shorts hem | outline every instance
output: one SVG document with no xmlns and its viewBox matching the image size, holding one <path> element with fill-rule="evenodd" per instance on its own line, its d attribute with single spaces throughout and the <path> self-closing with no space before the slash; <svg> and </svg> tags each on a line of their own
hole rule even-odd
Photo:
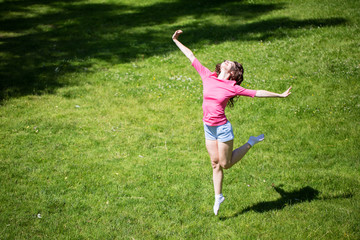
<svg viewBox="0 0 360 240">
<path fill-rule="evenodd" d="M 232 123 L 228 122 L 226 124 L 218 126 L 209 126 L 204 123 L 205 137 L 206 140 L 215 141 L 225 142 L 232 141 L 234 138 L 234 136 L 231 124 Z"/>
<path fill-rule="evenodd" d="M 222 143 L 228 142 L 234 140 L 233 136 L 232 138 L 224 139 L 216 139 L 220 142 L 224 142 Z"/>
</svg>

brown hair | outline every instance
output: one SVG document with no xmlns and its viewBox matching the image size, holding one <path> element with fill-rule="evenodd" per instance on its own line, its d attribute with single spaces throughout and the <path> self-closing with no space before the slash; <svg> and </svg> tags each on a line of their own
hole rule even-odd
<svg viewBox="0 0 360 240">
<path fill-rule="evenodd" d="M 241 64 L 235 61 L 234 60 L 235 66 L 231 70 L 233 74 L 231 76 L 229 80 L 233 80 L 236 81 L 236 85 L 240 85 L 243 81 L 244 68 L 243 67 Z M 232 107 L 234 106 L 234 103 L 235 97 L 232 98 L 228 100 L 227 106 Z M 221 71 L 220 67 L 221 65 L 221 63 L 218 63 L 215 68 L 215 72 L 219 75 Z"/>
</svg>

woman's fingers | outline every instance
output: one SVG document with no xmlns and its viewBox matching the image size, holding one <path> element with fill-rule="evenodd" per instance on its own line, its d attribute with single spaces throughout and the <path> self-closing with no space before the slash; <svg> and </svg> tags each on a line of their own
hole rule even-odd
<svg viewBox="0 0 360 240">
<path fill-rule="evenodd" d="M 290 90 L 292 89 L 292 85 L 288 90 L 288 95 L 292 94 L 291 93 Z"/>
<path fill-rule="evenodd" d="M 290 95 L 291 94 L 290 90 L 293 88 L 291 87 L 286 90 L 286 91 L 281 94 L 282 97 L 286 97 Z"/>
<path fill-rule="evenodd" d="M 184 32 L 182 30 L 179 30 L 175 31 L 175 32 L 172 37 L 173 39 L 177 39 L 178 36 Z"/>
<path fill-rule="evenodd" d="M 291 94 L 290 90 L 292 89 L 292 85 L 289 89 L 288 88 L 286 92 L 285 90 L 285 93 L 286 97 L 290 95 Z"/>
</svg>

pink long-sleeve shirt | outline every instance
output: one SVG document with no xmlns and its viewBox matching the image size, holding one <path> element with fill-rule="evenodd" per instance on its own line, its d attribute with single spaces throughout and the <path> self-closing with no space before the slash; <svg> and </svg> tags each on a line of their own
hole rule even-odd
<svg viewBox="0 0 360 240">
<path fill-rule="evenodd" d="M 256 93 L 256 90 L 252 90 L 246 89 L 238 85 L 236 85 L 236 81 L 230 80 L 226 80 L 218 79 L 217 72 L 212 72 L 204 66 L 196 58 L 192 63 L 192 65 L 196 70 L 199 74 L 202 80 L 203 84 L 203 121 L 206 125 L 213 126 L 217 126 L 225 124 L 228 121 L 225 115 L 225 108 L 228 102 L 231 98 L 239 95 L 244 96 L 254 97 Z"/>
</svg>

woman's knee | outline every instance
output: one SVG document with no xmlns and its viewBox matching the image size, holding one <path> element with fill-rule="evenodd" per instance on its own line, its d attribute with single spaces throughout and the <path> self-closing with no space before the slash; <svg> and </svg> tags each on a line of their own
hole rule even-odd
<svg viewBox="0 0 360 240">
<path fill-rule="evenodd" d="M 217 169 L 218 168 L 222 166 L 219 164 L 219 159 L 215 158 L 213 159 L 211 159 L 211 164 L 213 169 Z"/>
<path fill-rule="evenodd" d="M 232 166 L 231 162 L 233 147 L 233 141 L 229 141 L 224 143 L 220 142 L 219 143 L 219 162 L 222 168 L 227 169 L 231 167 Z"/>
<path fill-rule="evenodd" d="M 224 169 L 227 169 L 231 167 L 231 163 L 228 161 L 226 160 L 228 159 L 222 159 L 219 161 L 219 165 Z"/>
</svg>

